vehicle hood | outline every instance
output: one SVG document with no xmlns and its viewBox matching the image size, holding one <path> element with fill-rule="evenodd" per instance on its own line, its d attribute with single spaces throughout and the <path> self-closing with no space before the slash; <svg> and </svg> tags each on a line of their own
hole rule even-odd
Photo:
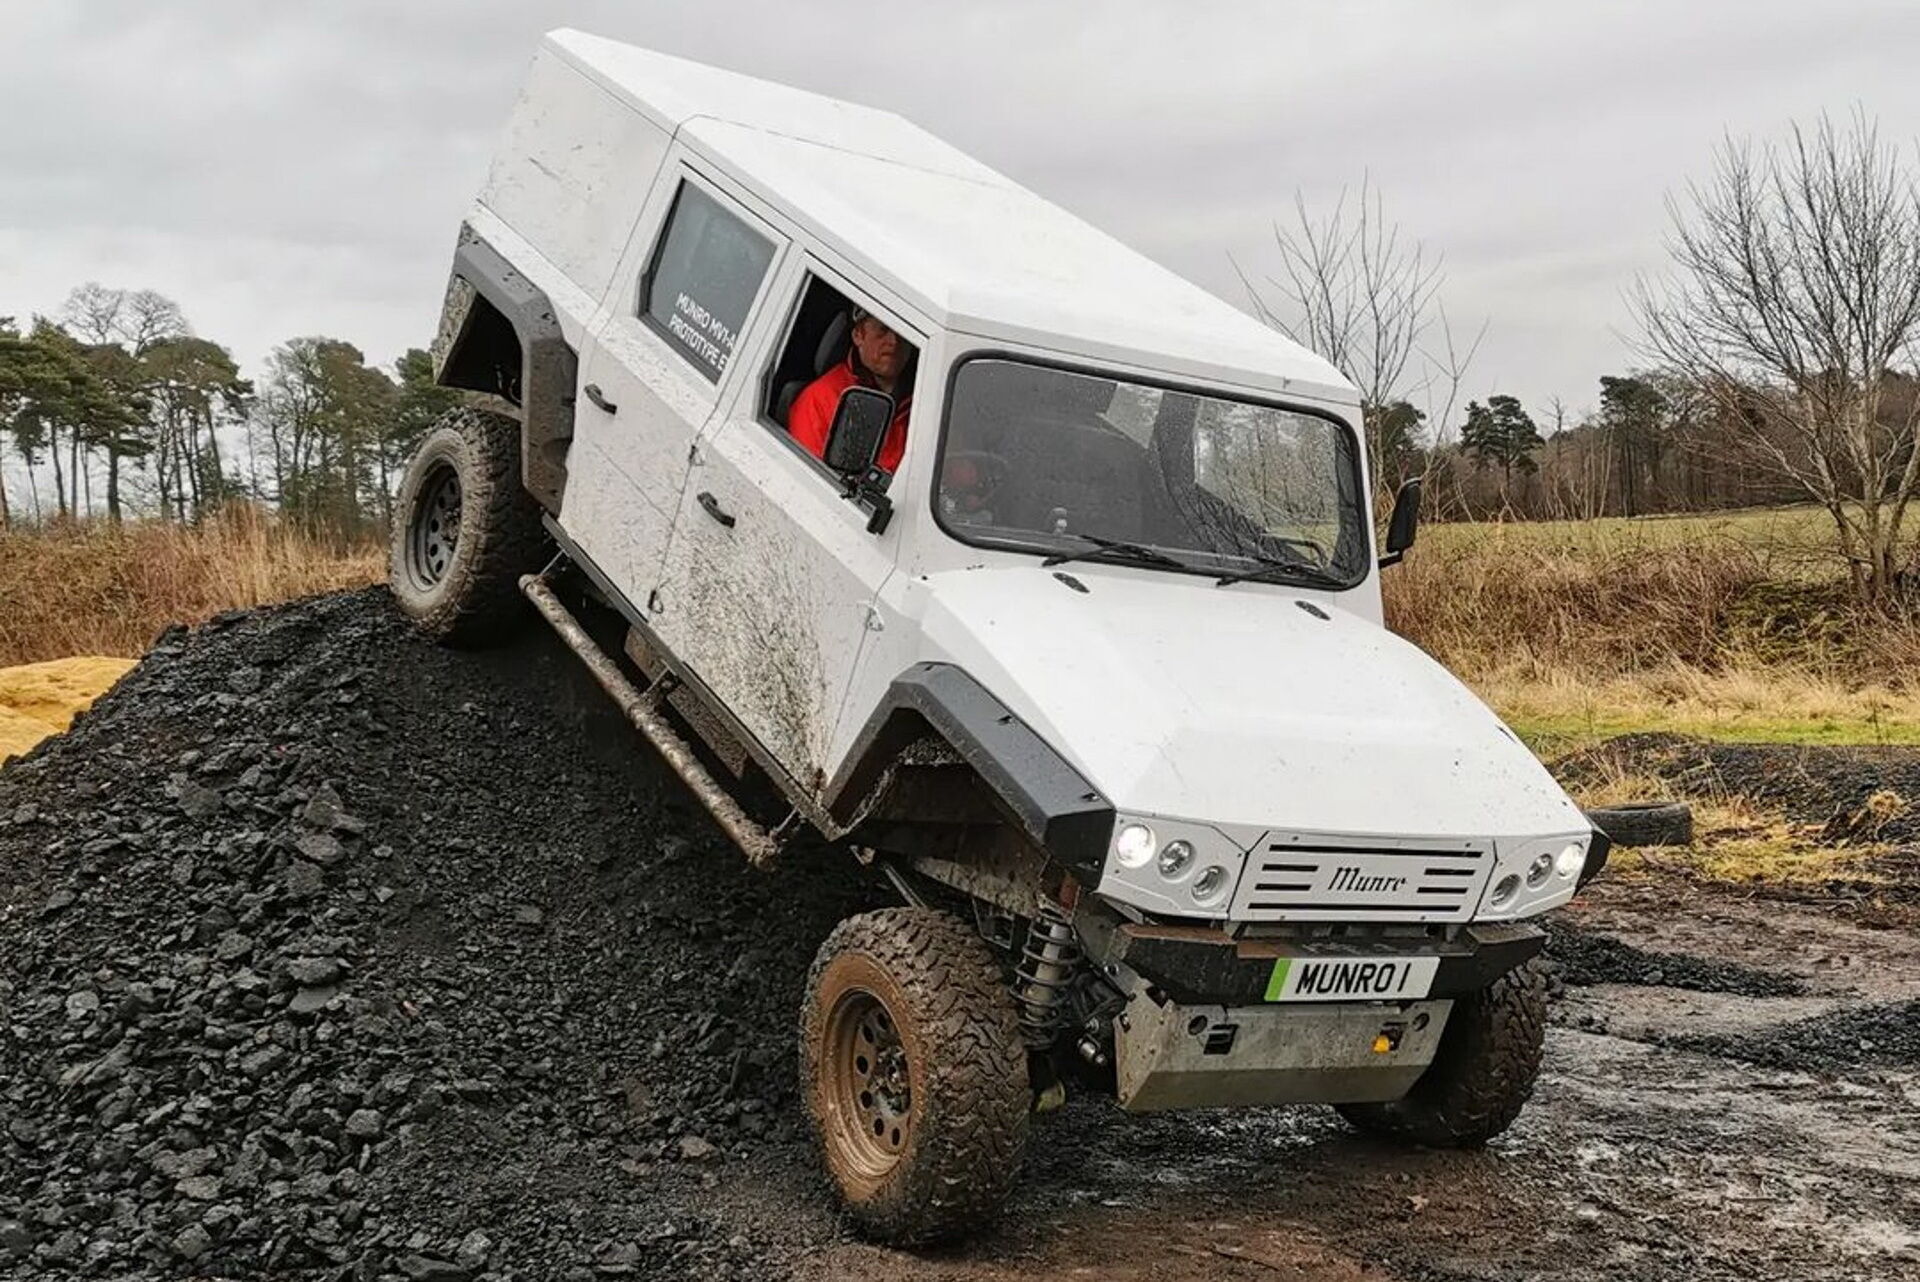
<svg viewBox="0 0 1920 1282">
<path fill-rule="evenodd" d="M 1416 646 L 1339 607 L 1340 594 L 1253 584 L 1216 587 L 1211 579 L 1105 565 L 1072 565 L 1055 572 L 1035 564 L 954 570 L 931 575 L 923 626 L 927 657 L 961 666 L 1065 756 L 1124 813 L 1198 819 L 1250 842 L 1271 827 L 1322 833 L 1479 838 L 1572 833 L 1590 826 L 1536 758 L 1469 690 Z"/>
</svg>

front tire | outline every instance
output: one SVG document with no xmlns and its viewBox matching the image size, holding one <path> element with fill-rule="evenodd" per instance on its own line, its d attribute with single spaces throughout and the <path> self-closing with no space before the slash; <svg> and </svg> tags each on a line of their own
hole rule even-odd
<svg viewBox="0 0 1920 1282">
<path fill-rule="evenodd" d="M 809 977 L 801 1024 L 801 1086 L 824 1163 L 851 1217 L 866 1235 L 889 1244 L 914 1245 L 954 1237 L 992 1215 L 1010 1191 L 1025 1149 L 1031 1100 L 1026 1057 L 1013 1003 L 992 952 L 970 925 L 947 913 L 906 907 L 867 913 L 843 921 L 820 948 Z"/>
<path fill-rule="evenodd" d="M 1488 988 L 1455 1000 L 1432 1064 L 1401 1101 L 1337 1106 L 1343 1118 L 1362 1131 L 1436 1148 L 1479 1147 L 1508 1128 L 1518 1117 L 1533 1090 L 1543 1054 L 1546 1013 L 1546 980 L 1538 959 L 1532 959 L 1501 976 Z"/>
<path fill-rule="evenodd" d="M 392 536 L 389 583 L 399 607 L 430 637 L 453 646 L 480 646 L 503 638 L 524 616 L 524 601 L 517 586 L 520 575 L 538 570 L 547 546 L 538 505 L 521 484 L 519 423 L 510 416 L 463 407 L 446 413 L 422 440 L 402 478 Z"/>
</svg>

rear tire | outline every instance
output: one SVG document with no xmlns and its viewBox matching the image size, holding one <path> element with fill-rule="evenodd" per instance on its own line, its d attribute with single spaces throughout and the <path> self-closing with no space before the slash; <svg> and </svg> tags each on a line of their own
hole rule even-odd
<svg viewBox="0 0 1920 1282">
<path fill-rule="evenodd" d="M 801 1087 L 826 1169 L 858 1229 L 875 1240 L 913 1246 L 958 1236 L 994 1214 L 1011 1188 L 1024 1153 L 1031 1100 L 1026 1053 L 1011 997 L 992 952 L 970 925 L 942 911 L 905 907 L 868 913 L 842 921 L 821 948 L 810 973 L 801 1021 Z"/>
<path fill-rule="evenodd" d="M 1455 1000 L 1432 1065 L 1400 1101 L 1336 1106 L 1343 1118 L 1362 1131 L 1436 1148 L 1467 1148 L 1482 1145 L 1508 1128 L 1517 1118 L 1533 1091 L 1543 1052 L 1546 1011 L 1546 981 L 1539 960 L 1532 959 L 1501 976 L 1488 988 Z"/>
<path fill-rule="evenodd" d="M 463 407 L 446 413 L 422 440 L 402 479 L 392 535 L 390 585 L 399 607 L 428 635 L 448 645 L 474 648 L 503 638 L 525 617 L 525 604 L 517 586 L 520 575 L 538 570 L 548 548 L 538 505 L 521 483 L 519 422 L 507 415 Z"/>
</svg>

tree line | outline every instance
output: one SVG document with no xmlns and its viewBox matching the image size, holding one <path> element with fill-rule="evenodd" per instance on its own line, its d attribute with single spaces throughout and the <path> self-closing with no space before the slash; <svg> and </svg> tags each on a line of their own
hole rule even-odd
<svg viewBox="0 0 1920 1282">
<path fill-rule="evenodd" d="M 244 378 L 228 347 L 194 333 L 178 303 L 154 291 L 86 284 L 73 289 L 57 317 L 36 316 L 24 325 L 0 315 L 0 525 L 101 516 L 115 523 L 133 515 L 194 522 L 236 499 L 273 503 L 287 518 L 348 535 L 382 527 L 391 519 L 391 496 L 398 472 L 431 422 L 458 401 L 458 394 L 434 385 L 428 354 L 410 349 L 389 370 L 371 366 L 353 343 L 326 337 L 291 338 L 271 351 L 261 380 Z"/>
<path fill-rule="evenodd" d="M 1823 116 L 1773 143 L 1725 139 L 1708 176 L 1669 200 L 1668 271 L 1635 283 L 1631 295 L 1643 367 L 1600 379 L 1597 408 L 1572 423 L 1556 402 L 1547 423 L 1507 394 L 1459 405 L 1459 390 L 1480 340 L 1457 335 L 1440 300 L 1440 260 L 1386 217 L 1370 184 L 1317 217 L 1298 197 L 1292 219 L 1273 225 L 1276 268 L 1257 277 L 1235 263 L 1258 315 L 1328 358 L 1360 391 L 1370 460 L 1385 492 L 1405 476 L 1422 475 L 1442 514 L 1598 517 L 1788 502 L 1813 502 L 1829 519 L 1834 550 L 1862 604 L 1920 609 L 1920 543 L 1910 511 L 1920 489 L 1920 180 L 1906 150 L 1883 137 L 1873 119 L 1857 111 L 1849 122 Z"/>
</svg>

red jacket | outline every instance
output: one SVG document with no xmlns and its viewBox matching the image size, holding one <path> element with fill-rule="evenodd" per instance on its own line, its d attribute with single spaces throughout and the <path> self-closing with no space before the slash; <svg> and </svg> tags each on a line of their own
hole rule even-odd
<svg viewBox="0 0 1920 1282">
<path fill-rule="evenodd" d="M 854 385 L 875 386 L 864 370 L 855 371 L 855 356 L 850 352 L 848 358 L 827 371 L 803 389 L 789 411 L 788 429 L 793 437 L 814 456 L 823 458 L 841 392 Z M 898 398 L 896 411 L 876 460 L 879 467 L 889 472 L 896 470 L 904 454 L 907 421 L 911 398 L 910 392 Z"/>
</svg>

